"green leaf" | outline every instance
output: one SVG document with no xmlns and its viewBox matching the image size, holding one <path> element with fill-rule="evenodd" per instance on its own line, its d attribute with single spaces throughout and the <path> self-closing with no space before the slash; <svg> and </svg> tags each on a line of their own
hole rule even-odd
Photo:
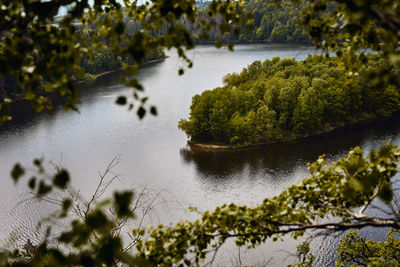
<svg viewBox="0 0 400 267">
<path fill-rule="evenodd" d="M 89 227 L 93 229 L 98 229 L 103 228 L 107 226 L 108 220 L 104 213 L 100 210 L 94 210 L 94 211 L 88 214 L 87 217 L 86 222 L 88 226 Z"/>
<path fill-rule="evenodd" d="M 48 185 L 42 180 L 41 180 L 39 184 L 38 190 L 36 194 L 36 196 L 40 198 L 41 197 L 51 192 L 52 188 L 52 187 Z"/>
<path fill-rule="evenodd" d="M 158 115 L 157 110 L 155 106 L 152 106 L 150 109 L 151 114 L 155 116 L 157 116 Z"/>
<path fill-rule="evenodd" d="M 28 100 L 33 100 L 36 96 L 36 94 L 30 90 L 28 90 L 25 95 L 25 99 Z"/>
<path fill-rule="evenodd" d="M 116 212 L 118 217 L 132 217 L 133 215 L 130 209 L 130 207 L 133 197 L 133 192 L 129 191 L 125 191 L 127 192 L 120 192 L 122 193 L 116 192 L 114 194 L 114 204 Z"/>
<path fill-rule="evenodd" d="M 116 101 L 117 104 L 120 105 L 126 105 L 127 103 L 127 98 L 124 96 L 119 96 Z"/>
<path fill-rule="evenodd" d="M 38 167 L 41 167 L 43 160 L 41 159 L 34 159 L 33 164 Z"/>
<path fill-rule="evenodd" d="M 379 192 L 379 197 L 384 203 L 388 204 L 392 201 L 393 197 L 393 192 L 391 183 L 385 182 L 383 182 L 381 188 Z"/>
<path fill-rule="evenodd" d="M 29 188 L 32 190 L 34 190 L 36 185 L 36 177 L 32 177 L 29 181 L 28 184 Z"/>
<path fill-rule="evenodd" d="M 66 187 L 70 180 L 69 173 L 65 170 L 64 169 L 62 170 L 54 176 L 53 183 L 56 186 L 61 189 L 64 189 Z"/>
<path fill-rule="evenodd" d="M 143 107 L 139 107 L 137 111 L 137 116 L 138 114 L 139 119 L 143 119 L 146 113 L 146 111 Z"/>
<path fill-rule="evenodd" d="M 122 251 L 122 243 L 120 238 L 118 237 L 112 237 L 106 241 L 104 245 L 100 248 L 99 253 L 99 259 L 107 265 L 105 266 L 113 266 L 118 256 Z"/>
<path fill-rule="evenodd" d="M 38 171 L 40 174 L 44 173 L 44 169 L 42 165 L 43 161 L 43 159 L 34 159 L 33 164 L 37 167 Z"/>
<path fill-rule="evenodd" d="M 62 203 L 62 210 L 61 217 L 66 217 L 68 214 L 68 212 L 72 205 L 72 200 L 68 198 L 66 199 L 64 199 Z"/>
<path fill-rule="evenodd" d="M 17 183 L 20 178 L 25 174 L 25 171 L 23 167 L 18 163 L 16 163 L 13 168 L 11 172 L 11 176 L 14 181 L 14 183 Z"/>
</svg>

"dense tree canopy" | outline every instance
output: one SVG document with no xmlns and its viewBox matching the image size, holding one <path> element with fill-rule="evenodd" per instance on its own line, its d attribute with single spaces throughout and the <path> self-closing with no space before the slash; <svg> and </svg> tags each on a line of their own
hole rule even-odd
<svg viewBox="0 0 400 267">
<path fill-rule="evenodd" d="M 359 70 L 365 63 L 365 51 L 375 51 L 390 61 L 397 66 L 400 64 L 400 52 L 398 48 L 398 44 L 400 37 L 400 33 L 398 30 L 400 27 L 400 7 L 397 1 L 389 0 L 379 0 L 365 1 L 351 0 L 347 1 L 337 0 L 333 1 L 327 0 L 310 0 L 308 6 L 302 11 L 300 23 L 305 29 L 312 39 L 316 47 L 334 52 L 341 58 L 342 66 L 349 70 L 348 75 L 357 74 Z M 386 69 L 378 69 L 370 79 L 376 83 L 392 80 L 400 85 L 400 81 L 394 77 Z"/>
<path fill-rule="evenodd" d="M 342 266 L 345 264 L 352 264 L 360 266 L 398 266 L 400 259 L 400 241 L 399 237 L 400 231 L 392 228 L 386 236 L 388 240 L 384 241 L 380 241 L 368 240 L 360 235 L 358 231 L 352 231 L 343 237 L 339 244 L 336 265 L 337 267 Z"/>
<path fill-rule="evenodd" d="M 310 41 L 309 37 L 305 32 L 303 28 L 298 26 L 301 12 L 307 5 L 307 1 L 292 2 L 290 1 L 281 1 L 278 6 L 275 1 L 261 1 L 253 0 L 246 3 L 245 10 L 253 14 L 254 29 L 245 34 L 242 34 L 239 38 L 240 41 L 248 41 L 252 42 L 256 41 L 261 42 L 269 41 L 273 42 Z"/>
<path fill-rule="evenodd" d="M 222 35 L 218 30 L 218 24 L 213 28 L 211 28 L 209 33 L 210 37 L 207 42 L 223 41 L 227 42 L 231 41 L 238 42 L 310 42 L 311 40 L 302 27 L 298 27 L 298 23 L 300 18 L 301 10 L 305 8 L 307 4 L 305 0 L 295 3 L 287 0 L 281 1 L 278 6 L 276 1 L 271 0 L 263 1 L 252 0 L 246 2 L 244 6 L 245 12 L 253 14 L 253 18 L 250 23 L 251 27 L 247 31 L 242 33 L 237 37 L 232 30 Z M 197 34 L 195 34 L 195 42 L 203 42 L 197 38 Z M 204 2 L 203 5 L 207 6 L 211 2 Z M 204 11 L 199 13 L 205 17 Z M 187 21 L 183 21 L 181 22 L 190 25 Z M 193 29 L 195 33 L 197 33 L 194 27 Z"/>
<path fill-rule="evenodd" d="M 252 144 L 286 141 L 314 134 L 330 131 L 338 127 L 381 116 L 387 116 L 400 109 L 400 93 L 396 83 L 390 82 L 374 84 L 370 82 L 370 78 L 378 69 L 387 71 L 393 78 L 400 79 L 400 69 L 392 64 L 387 60 L 372 55 L 367 57 L 367 64 L 360 69 L 359 75 L 347 76 L 345 70 L 340 68 L 337 58 L 327 58 L 318 55 L 310 56 L 304 61 L 275 58 L 263 62 L 257 61 L 250 65 L 239 74 L 229 74 L 224 77 L 225 86 L 214 89 L 193 97 L 189 119 L 180 121 L 179 127 L 187 133 L 194 142 L 209 142 L 230 144 L 236 146 L 244 146 Z"/>
</svg>

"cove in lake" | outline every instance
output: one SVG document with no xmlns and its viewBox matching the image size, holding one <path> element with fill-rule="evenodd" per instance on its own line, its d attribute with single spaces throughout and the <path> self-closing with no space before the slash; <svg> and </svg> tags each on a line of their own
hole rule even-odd
<svg viewBox="0 0 400 267">
<path fill-rule="evenodd" d="M 118 84 L 119 72 L 103 76 L 94 82 L 82 85 L 80 112 L 63 112 L 61 108 L 53 116 L 36 115 L 2 128 L 0 135 L 0 174 L 2 186 L 0 190 L 0 228 L 2 244 L 6 242 L 6 234 L 14 230 L 23 238 L 39 239 L 39 235 L 35 230 L 36 222 L 55 208 L 50 205 L 26 202 L 15 208 L 17 203 L 27 198 L 26 189 L 21 186 L 15 187 L 8 174 L 16 161 L 30 166 L 33 158 L 43 157 L 48 161 L 59 162 L 70 171 L 73 186 L 84 196 L 91 194 L 98 181 L 97 170 L 104 170 L 109 162 L 118 154 L 120 163 L 114 171 L 122 176 L 109 190 L 113 190 L 135 188 L 144 185 L 157 192 L 162 192 L 164 203 L 152 213 L 146 222 L 151 224 L 175 222 L 185 218 L 190 219 L 197 216 L 186 212 L 188 206 L 197 206 L 201 210 L 212 209 L 224 203 L 234 202 L 240 204 L 256 205 L 266 198 L 277 194 L 286 187 L 307 176 L 306 163 L 316 160 L 320 154 L 326 154 L 327 159 L 334 160 L 346 154 L 351 147 L 358 146 L 369 151 L 391 138 L 394 144 L 400 144 L 400 119 L 395 117 L 366 125 L 360 128 L 331 134 L 293 144 L 286 144 L 251 148 L 246 150 L 213 152 L 192 150 L 187 145 L 187 136 L 177 128 L 178 120 L 188 117 L 191 96 L 222 85 L 222 77 L 228 73 L 239 71 L 255 60 L 265 60 L 276 56 L 303 59 L 316 51 L 311 47 L 286 44 L 261 44 L 257 45 L 235 45 L 235 52 L 217 50 L 211 46 L 200 46 L 188 55 L 194 62 L 194 69 L 187 70 L 184 76 L 178 76 L 178 69 L 184 63 L 178 60 L 174 52 L 169 52 L 165 61 L 143 68 L 137 76 L 145 87 L 150 103 L 157 106 L 159 113 L 157 117 L 148 116 L 141 122 L 134 113 L 114 104 L 118 95 L 132 96 L 132 90 Z M 251 265 L 273 258 L 269 265 L 280 266 L 288 264 L 295 258 L 287 258 L 288 254 L 282 250 L 293 252 L 298 242 L 288 238 L 283 242 L 268 243 L 256 250 L 247 252 L 241 251 L 243 263 Z M 325 265 L 333 260 L 334 240 L 327 239 L 322 243 L 315 242 L 319 265 Z M 238 250 L 229 243 L 220 254 L 217 266 L 232 265 Z M 384 238 L 383 233 L 374 233 L 373 238 Z"/>
</svg>

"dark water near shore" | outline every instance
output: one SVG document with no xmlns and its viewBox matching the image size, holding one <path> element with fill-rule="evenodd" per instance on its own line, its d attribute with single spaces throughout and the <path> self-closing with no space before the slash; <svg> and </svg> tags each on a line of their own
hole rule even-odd
<svg viewBox="0 0 400 267">
<path fill-rule="evenodd" d="M 23 187 L 15 187 L 9 177 L 10 169 L 16 161 L 29 165 L 33 158 L 44 157 L 46 162 L 59 162 L 71 172 L 73 186 L 84 196 L 90 195 L 98 181 L 98 170 L 102 171 L 115 156 L 119 156 L 119 164 L 113 171 L 121 175 L 120 179 L 111 186 L 110 190 L 147 187 L 153 192 L 161 192 L 162 200 L 145 222 L 153 224 L 175 222 L 183 218 L 192 218 L 196 215 L 186 213 L 187 206 L 198 206 L 201 210 L 210 209 L 227 202 L 255 205 L 265 198 L 278 194 L 282 190 L 307 175 L 306 163 L 317 159 L 319 155 L 326 154 L 327 159 L 334 160 L 346 154 L 351 147 L 360 146 L 368 152 L 390 138 L 395 145 L 400 143 L 400 118 L 396 117 L 296 143 L 266 146 L 234 151 L 191 151 L 186 144 L 187 138 L 177 127 L 178 120 L 188 116 L 192 95 L 222 85 L 222 77 L 231 72 L 240 72 L 242 68 L 256 60 L 270 59 L 275 56 L 303 59 L 316 51 L 311 47 L 282 44 L 267 45 L 237 45 L 234 52 L 216 49 L 211 46 L 201 46 L 189 54 L 194 61 L 194 67 L 181 76 L 176 73 L 183 63 L 171 52 L 165 61 L 145 67 L 138 77 L 145 87 L 150 103 L 157 106 L 159 113 L 157 117 L 147 117 L 140 122 L 135 114 L 114 104 L 117 95 L 132 95 L 131 89 L 118 84 L 119 72 L 103 76 L 95 82 L 83 85 L 82 103 L 79 108 L 80 113 L 58 111 L 52 116 L 42 115 L 22 120 L 0 130 L 0 173 L 1 177 L 0 200 L 0 240 L 5 243 L 10 232 L 15 229 L 19 239 L 30 238 L 36 241 L 39 237 L 35 227 L 37 221 L 55 208 L 50 205 L 28 202 L 17 204 L 28 197 Z M 279 266 L 289 264 L 293 260 L 286 251 L 293 252 L 298 242 L 287 238 L 284 242 L 269 243 L 254 251 L 241 252 L 243 265 L 262 264 L 272 258 L 268 265 Z M 334 240 L 315 241 L 318 265 L 328 265 L 333 260 Z M 215 266 L 236 265 L 238 250 L 228 244 Z M 383 231 L 372 233 L 375 238 L 382 239 Z"/>
</svg>

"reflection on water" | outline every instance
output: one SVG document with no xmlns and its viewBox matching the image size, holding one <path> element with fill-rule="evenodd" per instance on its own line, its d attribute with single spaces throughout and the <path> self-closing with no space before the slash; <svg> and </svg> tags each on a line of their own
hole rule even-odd
<svg viewBox="0 0 400 267">
<path fill-rule="evenodd" d="M 179 204 L 179 208 L 160 208 L 150 220 L 152 224 L 175 222 L 181 219 L 195 217 L 181 211 L 190 205 L 197 206 L 201 210 L 212 209 L 224 203 L 234 202 L 240 204 L 255 205 L 264 199 L 275 195 L 307 175 L 306 163 L 316 160 L 320 154 L 326 154 L 327 160 L 334 160 L 346 154 L 350 148 L 357 145 L 368 151 L 392 138 L 394 144 L 399 144 L 400 116 L 378 122 L 291 144 L 280 144 L 233 151 L 192 151 L 187 146 L 187 138 L 177 127 L 178 120 L 188 117 L 192 96 L 206 90 L 222 85 L 222 77 L 231 72 L 240 72 L 242 68 L 256 60 L 270 59 L 275 56 L 292 57 L 301 60 L 316 52 L 312 47 L 281 44 L 269 45 L 238 45 L 233 53 L 226 50 L 217 50 L 210 46 L 201 46 L 187 55 L 194 60 L 194 67 L 180 77 L 176 74 L 182 63 L 173 52 L 164 62 L 147 66 L 139 72 L 138 77 L 145 87 L 150 103 L 157 106 L 160 115 L 139 121 L 134 113 L 114 104 L 118 95 L 132 96 L 132 89 L 118 84 L 120 72 L 103 76 L 94 82 L 82 84 L 80 113 L 64 112 L 60 107 L 53 116 L 39 115 L 20 109 L 20 120 L 0 129 L 0 177 L 1 181 L 0 196 L 0 241 L 4 241 L 6 235 L 15 229 L 25 238 L 35 240 L 35 225 L 37 220 L 51 212 L 52 208 L 45 205 L 22 205 L 15 209 L 16 204 L 26 197 L 26 190 L 14 185 L 9 177 L 10 169 L 17 161 L 30 166 L 33 158 L 44 157 L 47 163 L 63 157 L 63 164 L 70 172 L 73 184 L 84 196 L 93 192 L 93 187 L 98 181 L 97 170 L 103 170 L 114 156 L 120 155 L 120 163 L 116 171 L 122 177 L 110 190 L 133 188 L 139 184 L 155 190 L 167 191 L 172 201 Z M 283 243 L 269 243 L 255 251 L 245 251 L 248 256 L 245 264 L 251 265 L 273 257 L 272 266 L 281 266 L 288 254 L 280 250 L 294 251 L 297 242 L 287 238 Z M 324 265 L 333 259 L 334 240 L 324 243 L 317 243 L 319 265 Z M 237 248 L 228 246 L 225 253 L 220 253 L 219 266 L 231 265 L 232 255 L 237 255 Z"/>
<path fill-rule="evenodd" d="M 380 145 L 383 141 L 387 141 L 398 138 L 400 130 L 400 114 L 397 114 L 392 117 L 379 120 L 350 128 L 338 130 L 333 133 L 327 134 L 306 139 L 293 143 L 268 145 L 234 150 L 221 150 L 207 151 L 195 149 L 191 149 L 189 145 L 179 151 L 183 161 L 187 164 L 194 164 L 197 176 L 204 182 L 216 183 L 220 182 L 231 181 L 232 177 L 243 173 L 244 170 L 248 170 L 249 174 L 258 172 L 261 170 L 275 177 L 285 175 L 288 171 L 296 168 L 301 164 L 311 162 L 318 158 L 318 156 L 323 155 L 333 160 L 345 154 L 352 148 L 356 146 L 362 147 L 366 145 L 373 146 Z"/>
<path fill-rule="evenodd" d="M 400 113 L 391 117 L 351 128 L 339 130 L 333 133 L 311 138 L 307 140 L 302 140 L 297 143 L 269 145 L 244 149 L 217 151 L 205 151 L 193 150 L 188 146 L 179 150 L 183 162 L 194 167 L 196 177 L 203 186 L 208 184 L 207 188 L 217 189 L 226 184 L 225 188 L 232 188 L 231 184 L 258 184 L 281 185 L 281 187 L 272 187 L 276 190 L 266 187 L 264 197 L 271 196 L 279 193 L 282 189 L 303 177 L 309 176 L 304 166 L 309 162 L 315 161 L 319 155 L 325 154 L 328 160 L 335 160 L 346 155 L 351 148 L 359 146 L 367 152 L 378 147 L 385 141 L 389 141 L 400 146 Z M 335 262 L 336 249 L 339 239 L 346 233 L 340 233 L 335 236 L 329 236 L 312 239 L 313 252 L 316 257 L 316 266 L 333 266 Z M 366 238 L 381 241 L 386 240 L 387 228 L 370 228 L 361 229 L 360 234 Z M 266 255 L 275 255 L 275 260 L 272 265 L 279 266 L 289 254 L 288 252 L 281 251 L 272 253 Z M 276 243 L 267 242 L 256 256 L 262 255 L 267 247 L 271 246 L 276 247 Z M 293 242 L 286 239 L 284 243 L 294 250 Z M 379 214 L 379 211 L 371 210 L 375 214 Z M 259 179 L 258 183 L 253 181 Z"/>
</svg>

